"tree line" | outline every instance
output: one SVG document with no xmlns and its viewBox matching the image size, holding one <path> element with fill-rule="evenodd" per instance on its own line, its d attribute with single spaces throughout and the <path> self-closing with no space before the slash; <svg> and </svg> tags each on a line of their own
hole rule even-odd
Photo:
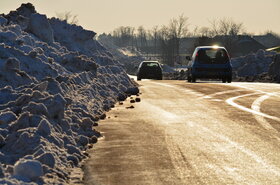
<svg viewBox="0 0 280 185">
<path fill-rule="evenodd" d="M 188 18 L 182 14 L 178 18 L 174 18 L 170 20 L 168 25 L 164 25 L 160 27 L 155 25 L 152 29 L 145 29 L 142 25 L 137 28 L 126 26 L 122 26 L 117 28 L 111 33 L 107 34 L 103 33 L 104 34 L 99 35 L 98 39 L 102 41 L 102 39 L 110 40 L 114 44 L 119 47 L 124 47 L 131 46 L 144 53 L 148 55 L 150 54 L 159 56 L 162 58 L 162 62 L 172 66 L 175 65 L 173 61 L 175 56 L 179 56 L 180 39 L 187 36 L 188 32 Z"/>
<path fill-rule="evenodd" d="M 243 23 L 235 21 L 231 18 L 227 18 L 215 19 L 209 21 L 210 25 L 209 27 L 204 26 L 202 27 L 196 27 L 190 32 L 190 25 L 187 17 L 182 14 L 176 18 L 171 19 L 167 25 L 155 26 L 151 29 L 145 29 L 142 25 L 137 28 L 129 26 L 121 26 L 112 31 L 111 33 L 107 34 L 104 33 L 98 36 L 98 38 L 101 42 L 106 39 L 106 40 L 111 42 L 115 45 L 119 47 L 126 47 L 130 46 L 133 48 L 135 48 L 148 56 L 151 55 L 160 57 L 162 62 L 171 66 L 173 66 L 178 60 L 178 56 L 180 59 L 180 49 L 181 43 L 183 38 L 190 37 L 196 37 L 197 39 L 196 43 L 194 44 L 193 48 L 200 45 L 207 45 L 213 41 L 213 39 L 218 37 L 224 47 L 225 46 L 229 51 L 233 48 L 233 43 L 239 35 L 247 34 L 244 27 Z"/>
</svg>

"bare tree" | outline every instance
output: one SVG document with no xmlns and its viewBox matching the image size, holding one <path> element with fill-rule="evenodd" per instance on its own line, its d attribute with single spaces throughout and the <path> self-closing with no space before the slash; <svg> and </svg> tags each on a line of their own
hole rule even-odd
<svg viewBox="0 0 280 185">
<path fill-rule="evenodd" d="M 195 26 L 193 30 L 193 31 L 188 33 L 188 36 L 192 37 L 200 35 L 199 34 L 199 28 L 200 30 L 199 26 Z"/>
<path fill-rule="evenodd" d="M 137 37 L 140 43 L 140 48 L 141 50 L 145 50 L 147 46 L 147 32 L 143 26 L 139 26 L 137 30 Z"/>
<path fill-rule="evenodd" d="M 115 29 L 112 34 L 114 39 L 114 44 L 120 47 L 129 46 L 133 45 L 134 39 L 134 30 L 136 30 L 132 27 L 126 26 L 122 26 Z"/>
<path fill-rule="evenodd" d="M 158 45 L 159 35 L 159 30 L 158 26 L 154 26 L 151 30 L 150 32 L 151 34 L 151 38 L 153 41 L 154 50 L 153 48 L 155 54 L 156 52 L 157 54 L 158 49 Z"/>
<path fill-rule="evenodd" d="M 229 36 L 235 36 L 243 32 L 244 30 L 244 28 L 243 23 L 240 23 L 235 21 L 231 18 L 224 18 L 220 19 L 216 19 L 209 21 L 211 25 L 211 28 L 210 28 L 213 35 L 214 36 L 218 35 Z"/>
<path fill-rule="evenodd" d="M 213 35 L 213 33 L 209 27 L 208 27 L 202 26 L 204 27 L 199 28 L 197 32 L 197 35 L 200 37 L 212 37 Z"/>
<path fill-rule="evenodd" d="M 187 35 L 188 31 L 188 23 L 187 25 L 188 18 L 186 17 L 182 14 L 176 19 L 171 19 L 169 23 L 169 46 L 170 44 L 169 52 L 170 52 L 172 57 L 172 61 L 170 61 L 171 66 L 173 66 L 175 62 L 175 60 L 180 60 L 179 52 L 181 39 Z M 178 61 L 176 62 L 181 62 L 179 61 Z"/>
<path fill-rule="evenodd" d="M 242 32 L 244 35 L 244 28 L 243 23 L 237 22 L 235 21 L 231 18 L 223 18 L 219 19 L 215 19 L 211 21 L 209 21 L 211 25 L 210 29 L 211 37 L 214 38 L 214 37 L 220 41 L 230 52 L 234 47 L 235 42 L 238 40 L 238 34 L 239 36 Z"/>
<path fill-rule="evenodd" d="M 211 24 L 210 31 L 213 37 L 214 36 L 219 35 L 220 34 L 219 25 L 219 21 L 216 19 L 212 19 L 214 20 L 209 20 L 210 26 Z"/>
<path fill-rule="evenodd" d="M 235 36 L 239 34 L 242 30 L 243 29 L 243 25 L 242 23 L 238 23 L 236 22 L 231 18 L 224 18 L 219 21 L 220 25 L 219 23 L 220 28 L 219 26 L 220 34 L 222 35 L 226 35 Z"/>
<path fill-rule="evenodd" d="M 56 13 L 57 18 L 61 20 L 65 21 L 70 24 L 78 24 L 78 20 L 77 17 L 78 17 L 77 15 L 73 15 L 71 11 L 66 11 L 62 13 Z"/>
<path fill-rule="evenodd" d="M 180 44 L 181 39 L 187 35 L 188 31 L 188 27 L 187 20 L 189 19 L 182 14 L 177 18 L 171 19 L 168 26 L 162 26 L 160 30 L 158 32 L 158 39 L 160 47 L 159 46 L 160 51 L 163 62 L 171 66 L 174 66 L 175 62 L 175 61 L 180 60 L 179 52 Z"/>
</svg>

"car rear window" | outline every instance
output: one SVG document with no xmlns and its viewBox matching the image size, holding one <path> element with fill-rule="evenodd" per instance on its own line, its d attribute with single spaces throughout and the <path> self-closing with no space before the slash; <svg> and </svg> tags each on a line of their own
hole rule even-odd
<svg viewBox="0 0 280 185">
<path fill-rule="evenodd" d="M 195 60 L 196 61 L 200 63 L 210 64 L 214 63 L 215 64 L 224 64 L 228 62 L 229 62 L 229 58 L 227 53 L 226 50 L 222 49 L 216 49 L 208 48 L 206 49 L 201 49 L 197 52 Z"/>
<path fill-rule="evenodd" d="M 159 66 L 158 63 L 153 62 L 149 63 L 146 63 L 146 62 L 142 64 L 142 67 L 158 67 Z"/>
</svg>

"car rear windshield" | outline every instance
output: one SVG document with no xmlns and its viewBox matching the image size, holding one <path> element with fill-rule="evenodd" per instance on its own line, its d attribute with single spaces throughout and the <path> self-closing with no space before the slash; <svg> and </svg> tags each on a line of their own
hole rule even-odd
<svg viewBox="0 0 280 185">
<path fill-rule="evenodd" d="M 142 64 L 142 67 L 159 67 L 158 63 L 154 62 L 146 62 Z"/>
<path fill-rule="evenodd" d="M 222 49 L 207 48 L 205 49 L 201 49 L 197 52 L 195 60 L 196 61 L 200 63 L 209 64 L 224 64 L 229 62 L 229 58 L 227 53 L 226 50 Z"/>
</svg>

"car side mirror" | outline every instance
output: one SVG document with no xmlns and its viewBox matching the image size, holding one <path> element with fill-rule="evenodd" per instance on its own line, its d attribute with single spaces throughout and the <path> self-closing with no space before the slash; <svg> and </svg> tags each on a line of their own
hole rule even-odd
<svg viewBox="0 0 280 185">
<path fill-rule="evenodd" d="M 186 60 L 189 60 L 190 62 L 191 58 L 190 56 L 186 56 Z"/>
</svg>

